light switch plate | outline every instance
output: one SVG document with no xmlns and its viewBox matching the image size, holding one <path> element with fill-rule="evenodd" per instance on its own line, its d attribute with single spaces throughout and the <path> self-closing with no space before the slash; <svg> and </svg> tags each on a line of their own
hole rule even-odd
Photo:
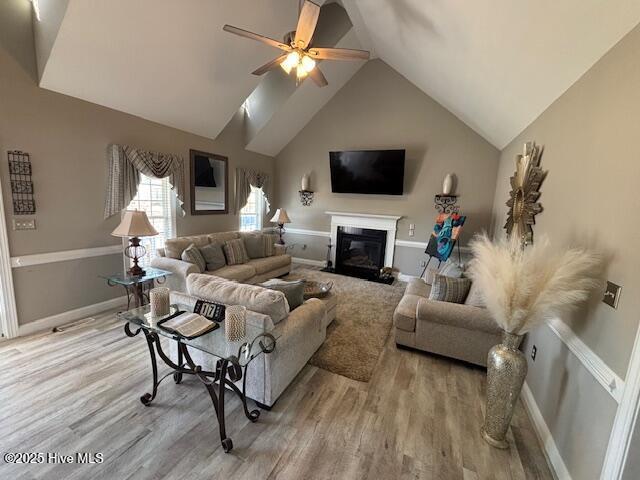
<svg viewBox="0 0 640 480">
<path fill-rule="evenodd" d="M 35 219 L 13 219 L 13 230 L 35 230 L 36 228 Z"/>
<path fill-rule="evenodd" d="M 607 281 L 607 287 L 603 298 L 603 302 L 615 309 L 617 309 L 620 295 L 622 287 L 615 284 L 611 282 Z"/>
</svg>

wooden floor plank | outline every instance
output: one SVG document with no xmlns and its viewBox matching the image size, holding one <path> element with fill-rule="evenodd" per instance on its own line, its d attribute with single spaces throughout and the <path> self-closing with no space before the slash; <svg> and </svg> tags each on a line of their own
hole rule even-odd
<svg viewBox="0 0 640 480">
<path fill-rule="evenodd" d="M 105 312 L 82 326 L 60 333 L 39 334 L 0 343 L 0 436 L 4 452 L 31 451 L 55 452 L 67 455 L 82 452 L 104 453 L 104 463 L 89 465 L 13 465 L 0 462 L 0 478 L 51 479 L 198 479 L 203 478 L 248 479 L 430 479 L 445 480 L 508 479 L 553 479 L 521 402 L 514 416 L 510 451 L 495 450 L 486 444 L 479 435 L 484 409 L 484 370 L 415 351 L 398 350 L 391 337 L 382 353 L 371 382 L 362 383 L 307 365 L 270 411 L 263 411 L 257 424 L 247 421 L 237 397 L 227 395 L 228 432 L 234 442 L 234 451 L 225 455 L 220 445 L 214 412 L 205 389 L 196 379 L 187 379 L 179 386 L 167 378 L 150 408 L 142 405 L 138 398 L 151 387 L 147 346 L 142 338 L 127 338 L 113 312 Z"/>
</svg>

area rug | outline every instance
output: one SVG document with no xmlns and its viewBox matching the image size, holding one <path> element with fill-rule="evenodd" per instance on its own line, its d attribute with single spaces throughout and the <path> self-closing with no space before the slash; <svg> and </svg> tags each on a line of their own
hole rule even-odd
<svg viewBox="0 0 640 480">
<path fill-rule="evenodd" d="M 351 277 L 333 274 L 305 268 L 297 268 L 288 275 L 287 279 L 305 279 L 325 282 L 329 281 L 333 282 L 332 290 L 337 296 L 338 300 L 335 320 L 327 327 L 327 337 L 324 343 L 314 355 L 309 363 L 326 370 L 358 381 L 367 382 L 371 379 L 375 366 L 390 333 L 393 320 L 393 312 L 402 297 L 406 283 L 395 281 L 393 285 L 385 285 Z"/>
</svg>

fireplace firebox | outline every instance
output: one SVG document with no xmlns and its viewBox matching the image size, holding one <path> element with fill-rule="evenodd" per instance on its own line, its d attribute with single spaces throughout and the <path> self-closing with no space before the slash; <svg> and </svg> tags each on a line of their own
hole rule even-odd
<svg viewBox="0 0 640 480">
<path fill-rule="evenodd" d="M 387 231 L 362 228 L 338 226 L 337 231 L 336 259 L 335 272 L 341 274 L 372 280 L 379 280 L 380 270 L 384 265 L 387 235 Z"/>
</svg>

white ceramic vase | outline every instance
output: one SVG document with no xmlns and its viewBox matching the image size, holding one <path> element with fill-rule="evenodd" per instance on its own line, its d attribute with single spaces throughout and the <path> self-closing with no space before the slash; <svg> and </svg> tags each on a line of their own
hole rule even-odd
<svg viewBox="0 0 640 480">
<path fill-rule="evenodd" d="M 310 191 L 310 176 L 308 173 L 303 175 L 301 183 L 301 190 L 304 191 Z"/>
<path fill-rule="evenodd" d="M 453 175 L 449 172 L 445 177 L 443 181 L 442 189 L 442 193 L 445 195 L 451 195 L 453 191 L 453 187 L 454 181 Z"/>
</svg>

